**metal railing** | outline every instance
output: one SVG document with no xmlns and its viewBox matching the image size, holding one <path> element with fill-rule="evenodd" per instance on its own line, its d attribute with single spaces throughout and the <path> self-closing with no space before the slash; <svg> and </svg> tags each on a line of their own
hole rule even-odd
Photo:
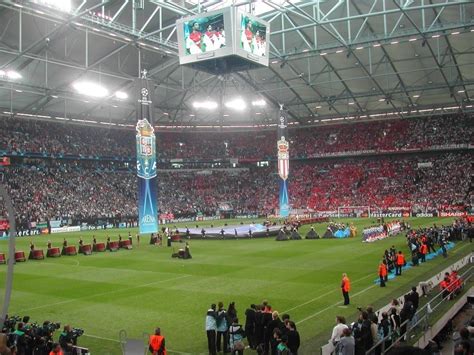
<svg viewBox="0 0 474 355">
<path fill-rule="evenodd" d="M 446 304 L 446 301 L 452 299 L 459 290 L 454 289 L 447 294 L 446 294 L 444 290 L 438 293 L 422 307 L 418 310 L 412 318 L 404 321 L 399 328 L 399 336 L 394 339 L 392 333 L 376 342 L 370 349 L 366 351 L 366 355 L 370 355 L 374 354 L 377 347 L 382 355 L 401 342 L 411 339 L 411 335 L 415 335 L 417 331 L 426 331 L 430 326 L 431 315 L 440 307 Z M 471 278 L 474 266 L 470 266 L 463 274 L 459 276 L 462 281 L 462 287 L 464 287 Z M 459 281 L 455 281 L 447 286 L 448 289 L 456 284 Z M 400 331 L 406 327 L 406 331 L 402 332 Z M 385 348 L 388 342 L 389 346 Z"/>
</svg>

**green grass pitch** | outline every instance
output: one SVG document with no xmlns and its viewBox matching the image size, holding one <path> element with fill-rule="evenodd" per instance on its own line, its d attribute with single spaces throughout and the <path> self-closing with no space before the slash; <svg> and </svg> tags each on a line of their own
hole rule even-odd
<svg viewBox="0 0 474 355">
<path fill-rule="evenodd" d="M 280 313 L 288 312 L 296 323 L 302 339 L 301 354 L 319 354 L 321 345 L 327 343 L 336 315 L 341 314 L 351 321 L 355 319 L 358 306 L 372 305 L 380 307 L 393 297 L 403 294 L 411 285 L 427 278 L 456 260 L 472 251 L 471 244 L 459 241 L 446 259 L 439 257 L 417 268 L 413 268 L 394 280 L 383 289 L 374 284 L 377 274 L 377 267 L 384 250 L 393 244 L 408 253 L 404 235 L 368 244 L 361 242 L 361 238 L 338 240 L 310 240 L 277 242 L 272 238 L 266 239 L 211 241 L 190 241 L 192 260 L 171 259 L 171 248 L 148 245 L 149 237 L 144 235 L 138 248 L 134 242 L 134 250 L 121 250 L 115 253 L 94 253 L 90 256 L 81 255 L 15 264 L 14 289 L 9 310 L 9 314 L 26 315 L 39 322 L 47 319 L 85 329 L 85 334 L 79 338 L 79 345 L 89 347 L 93 354 L 120 354 L 119 331 L 125 329 L 129 338 L 142 338 L 144 333 L 151 332 L 160 325 L 171 353 L 206 354 L 207 344 L 204 328 L 204 318 L 209 305 L 221 301 L 226 305 L 235 300 L 241 323 L 245 321 L 243 312 L 252 303 L 260 303 L 264 298 Z M 127 229 L 117 230 L 95 231 L 17 238 L 17 250 L 29 251 L 28 244 L 32 239 L 37 247 L 46 250 L 47 239 L 51 239 L 54 246 L 60 246 L 63 238 L 76 245 L 80 235 L 87 244 L 94 233 L 99 241 L 105 241 L 107 233 L 115 240 L 120 232 L 123 237 L 129 234 Z M 340 280 L 342 272 L 347 272 L 352 282 L 351 307 L 341 308 Z M 413 227 L 448 224 L 454 219 L 419 218 L 408 220 Z M 355 223 L 360 234 L 363 227 L 372 224 L 372 219 L 346 220 L 341 221 Z M 6 266 L 0 265 L 0 296 L 3 303 Z M 7 252 L 7 240 L 0 242 L 0 252 Z M 327 224 L 314 225 L 321 235 Z M 300 232 L 305 235 L 310 226 L 303 226 Z M 200 226 L 211 225 L 201 221 Z"/>
</svg>

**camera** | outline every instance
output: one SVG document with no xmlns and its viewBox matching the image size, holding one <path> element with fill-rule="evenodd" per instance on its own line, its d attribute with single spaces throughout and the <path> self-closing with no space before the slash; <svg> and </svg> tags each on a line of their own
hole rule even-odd
<svg viewBox="0 0 474 355">
<path fill-rule="evenodd" d="M 71 333 L 73 338 L 76 338 L 82 336 L 84 334 L 84 330 L 80 328 L 72 328 Z"/>
<path fill-rule="evenodd" d="M 49 332 L 53 332 L 59 329 L 60 329 L 61 325 L 59 322 L 50 322 L 52 323 L 47 323 L 43 324 L 43 328 Z"/>
<path fill-rule="evenodd" d="M 13 316 L 6 318 L 6 320 L 4 322 L 4 329 L 7 330 L 12 330 L 12 332 L 15 328 L 16 323 L 21 321 L 23 319 L 19 316 Z"/>
</svg>

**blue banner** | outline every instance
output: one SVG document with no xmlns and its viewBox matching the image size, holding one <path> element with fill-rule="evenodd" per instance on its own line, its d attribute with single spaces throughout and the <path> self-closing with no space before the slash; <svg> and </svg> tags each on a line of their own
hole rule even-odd
<svg viewBox="0 0 474 355">
<path fill-rule="evenodd" d="M 287 118 L 282 106 L 281 104 L 279 115 L 279 122 L 277 132 L 277 147 L 278 169 L 278 174 L 280 178 L 279 201 L 279 217 L 288 217 L 290 210 L 288 188 L 289 164 L 289 145 L 287 123 Z"/>
<path fill-rule="evenodd" d="M 288 189 L 287 180 L 280 179 L 280 183 L 279 204 L 279 216 L 282 217 L 288 217 L 290 211 L 288 193 Z"/>
<path fill-rule="evenodd" d="M 150 95 L 146 78 L 146 71 L 144 71 L 140 80 L 137 111 L 136 140 L 138 188 L 139 218 L 139 234 L 158 233 L 158 220 L 157 185 L 156 177 L 157 175 L 156 152 L 156 144 L 154 130 L 152 123 L 152 102 L 150 99 Z"/>
</svg>

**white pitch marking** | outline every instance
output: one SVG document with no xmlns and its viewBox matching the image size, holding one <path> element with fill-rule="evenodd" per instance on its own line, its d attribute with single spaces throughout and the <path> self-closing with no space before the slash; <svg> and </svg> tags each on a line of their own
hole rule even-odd
<svg viewBox="0 0 474 355">
<path fill-rule="evenodd" d="M 305 318 L 295 323 L 297 324 L 297 325 L 302 323 L 334 307 L 343 302 L 341 301 L 338 302 L 327 307 Z M 361 291 L 351 296 L 352 297 L 354 297 L 363 293 L 372 288 L 376 286 L 377 285 L 372 285 Z"/>
<path fill-rule="evenodd" d="M 45 308 L 57 305 L 72 303 L 76 301 L 89 298 L 98 297 L 119 292 L 145 287 L 160 283 L 166 282 L 168 281 L 172 281 L 184 278 L 190 277 L 193 275 L 184 275 L 177 277 L 145 284 L 135 286 L 127 288 L 120 289 L 102 293 L 89 295 L 87 296 L 77 298 L 58 302 L 39 306 L 19 311 L 18 312 L 20 313 L 38 309 Z"/>
<path fill-rule="evenodd" d="M 313 302 L 330 294 L 334 292 L 336 292 L 336 290 L 334 288 L 329 291 L 321 295 L 303 303 L 293 307 L 287 310 L 282 312 L 283 313 L 287 313 L 293 310 L 308 304 Z M 366 276 L 357 280 L 353 281 L 353 285 L 354 284 L 367 278 L 372 276 L 374 276 L 369 274 L 369 275 Z"/>
<path fill-rule="evenodd" d="M 83 336 L 85 337 L 89 337 L 102 340 L 105 340 L 117 343 L 121 343 L 121 341 L 120 340 L 103 337 L 90 334 L 85 334 Z M 167 350 L 168 353 L 173 353 L 183 355 L 193 355 L 190 353 L 188 353 L 176 351 L 168 349 Z"/>
</svg>

